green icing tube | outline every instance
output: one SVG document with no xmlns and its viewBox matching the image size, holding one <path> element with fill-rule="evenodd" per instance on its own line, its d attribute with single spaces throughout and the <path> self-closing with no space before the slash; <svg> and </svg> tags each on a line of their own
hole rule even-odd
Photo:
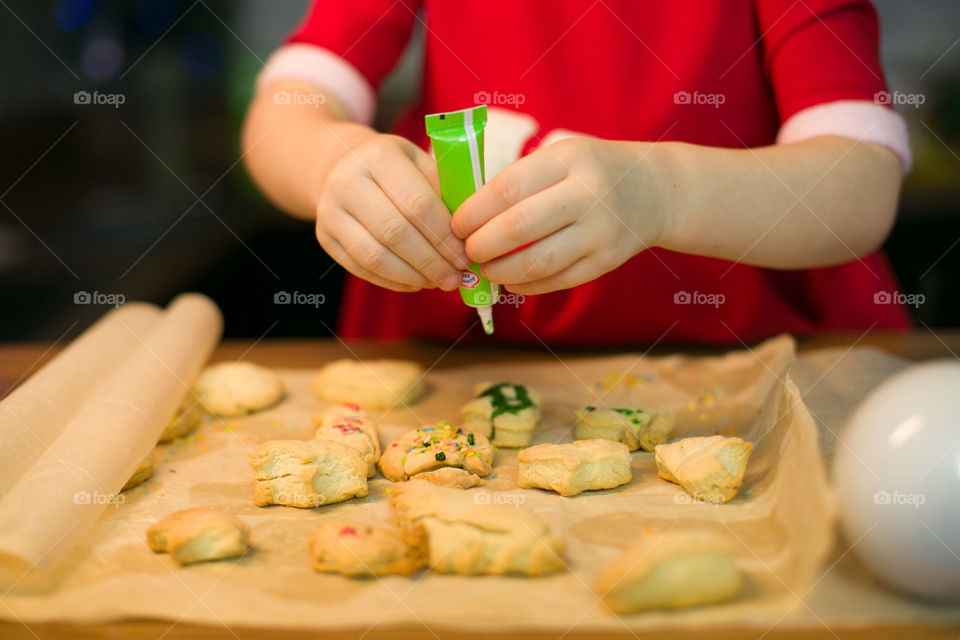
<svg viewBox="0 0 960 640">
<path fill-rule="evenodd" d="M 484 184 L 484 129 L 486 122 L 486 105 L 465 110 L 427 115 L 425 121 L 427 133 L 431 139 L 437 163 L 442 200 L 452 214 L 464 201 Z M 476 308 L 486 334 L 492 334 L 494 330 L 492 308 L 499 296 L 499 286 L 483 277 L 478 264 L 474 262 L 462 275 L 460 294 L 466 305 Z"/>
</svg>

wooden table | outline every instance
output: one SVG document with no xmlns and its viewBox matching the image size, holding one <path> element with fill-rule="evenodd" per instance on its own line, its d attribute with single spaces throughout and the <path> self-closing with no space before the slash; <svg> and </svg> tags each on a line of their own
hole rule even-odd
<svg viewBox="0 0 960 640">
<path fill-rule="evenodd" d="M 391 357 L 417 360 L 427 367 L 443 368 L 487 361 L 526 361 L 608 354 L 609 350 L 574 350 L 552 351 L 545 348 L 508 349 L 481 347 L 460 347 L 453 349 L 434 343 L 364 341 L 346 344 L 334 339 L 267 340 L 260 341 L 225 341 L 216 350 L 213 360 L 245 358 L 265 365 L 289 367 L 313 367 L 334 357 Z M 327 638 L 350 638 L 361 637 L 355 630 L 322 634 L 315 631 L 299 631 L 213 627 L 152 621 L 126 621 L 118 623 L 90 625 L 0 623 L 0 638 L 13 640 L 82 639 L 204 639 L 219 640 Z M 709 632 L 671 632 L 644 634 L 644 638 L 679 640 L 745 640 L 749 638 L 789 639 L 824 638 L 887 640 L 896 638 L 959 640 L 960 626 L 941 627 L 912 623 L 894 626 L 870 627 L 814 627 L 807 629 L 774 629 L 768 632 L 748 627 L 716 629 Z M 910 332 L 837 333 L 799 340 L 800 351 L 829 347 L 871 346 L 908 358 L 920 360 L 941 357 L 960 358 L 960 330 L 939 330 L 920 329 Z M 0 344 L 0 398 L 59 351 L 62 345 L 30 344 Z M 366 640 L 401 640 L 450 638 L 477 640 L 486 636 L 459 629 L 409 627 L 374 631 L 361 635 Z M 626 630 L 615 634 L 572 633 L 564 637 L 570 640 L 636 638 L 633 634 Z M 508 636 L 520 640 L 545 640 L 556 635 L 539 633 L 521 633 Z M 683 351 L 697 353 L 718 352 L 722 349 L 695 347 Z M 652 355 L 678 351 L 675 346 L 652 349 Z"/>
</svg>

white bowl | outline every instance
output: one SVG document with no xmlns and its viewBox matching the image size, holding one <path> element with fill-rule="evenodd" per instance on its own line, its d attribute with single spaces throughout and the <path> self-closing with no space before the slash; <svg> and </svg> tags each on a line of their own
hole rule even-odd
<svg viewBox="0 0 960 640">
<path fill-rule="evenodd" d="M 873 390 L 857 407 L 836 445 L 832 476 L 841 502 L 841 518 L 847 542 L 870 569 L 891 585 L 924 598 L 960 600 L 960 362 L 941 360 L 915 365 L 891 377 Z"/>
</svg>

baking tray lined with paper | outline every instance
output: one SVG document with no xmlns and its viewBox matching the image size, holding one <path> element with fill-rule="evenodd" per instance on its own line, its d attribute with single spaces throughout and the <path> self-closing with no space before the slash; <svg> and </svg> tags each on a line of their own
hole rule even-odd
<svg viewBox="0 0 960 640">
<path fill-rule="evenodd" d="M 734 622 L 753 612 L 774 619 L 791 607 L 813 580 L 830 546 L 832 513 L 814 424 L 787 375 L 794 356 L 793 341 L 778 337 L 751 351 L 740 351 L 721 357 L 645 357 L 637 354 L 536 363 L 498 363 L 431 371 L 427 376 L 429 391 L 423 400 L 407 408 L 374 414 L 383 446 L 405 430 L 440 420 L 456 420 L 478 381 L 509 380 L 529 385 L 542 395 L 543 416 L 533 443 L 572 441 L 575 409 L 601 400 L 611 405 L 631 403 L 672 410 L 677 419 L 675 436 L 730 434 L 755 443 L 741 495 L 722 505 L 693 502 L 678 486 L 658 478 L 651 453 L 639 451 L 632 455 L 633 480 L 629 485 L 568 498 L 541 490 L 517 488 L 517 451 L 500 448 L 483 487 L 504 502 L 529 507 L 565 541 L 565 571 L 539 578 L 454 576 L 429 573 L 361 580 L 313 572 L 307 552 L 307 538 L 327 514 L 347 515 L 376 523 L 394 519 L 388 503 L 392 483 L 379 476 L 371 480 L 369 497 L 313 509 L 254 506 L 252 498 L 253 475 L 245 455 L 250 448 L 268 439 L 306 439 L 312 436 L 311 416 L 330 404 L 315 398 L 310 388 L 316 370 L 278 369 L 288 392 L 280 405 L 245 418 L 208 421 L 192 435 L 156 449 L 157 468 L 153 479 L 120 495 L 123 499 L 107 506 L 56 587 L 42 596 L 9 595 L 4 601 L 11 614 L 26 620 L 102 621 L 126 618 L 152 618 L 214 624 L 335 629 L 397 625 L 462 626 L 474 629 L 613 629 Z M 731 603 L 678 612 L 654 612 L 618 617 L 604 607 L 593 588 L 597 576 L 644 528 L 665 533 L 691 525 L 711 528 L 735 541 L 738 566 L 746 577 L 746 589 Z M 250 525 L 253 548 L 243 559 L 178 567 L 168 556 L 151 552 L 145 542 L 145 528 L 171 512 L 202 505 L 238 515 Z"/>
</svg>

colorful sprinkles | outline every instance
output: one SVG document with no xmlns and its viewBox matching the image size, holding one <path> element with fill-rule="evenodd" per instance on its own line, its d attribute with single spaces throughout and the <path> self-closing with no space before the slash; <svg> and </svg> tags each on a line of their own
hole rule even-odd
<svg viewBox="0 0 960 640">
<path fill-rule="evenodd" d="M 718 421 L 721 425 L 728 425 L 730 420 L 727 416 L 719 415 L 717 409 L 722 406 L 720 400 L 727 395 L 727 391 L 732 388 L 731 384 L 720 386 L 701 384 L 696 389 L 696 397 L 685 404 L 686 410 L 692 414 L 691 418 L 704 423 L 705 427 L 714 427 Z M 630 390 L 642 388 L 656 379 L 655 375 L 635 375 L 630 373 L 618 371 L 609 371 L 602 376 L 602 381 L 588 385 L 587 390 L 595 394 L 604 394 L 618 390 Z M 686 383 L 698 384 L 700 377 L 694 370 L 680 372 Z M 626 415 L 630 415 L 627 410 L 613 409 Z M 728 429 L 727 434 L 732 435 L 736 434 L 735 430 Z M 594 407 L 587 407 L 588 412 L 596 409 Z"/>
<path fill-rule="evenodd" d="M 716 416 L 716 409 L 719 405 L 718 400 L 724 397 L 727 394 L 724 388 L 717 386 L 713 386 L 701 385 L 698 390 L 698 394 L 694 400 L 688 403 L 687 408 L 691 413 L 696 413 L 699 421 L 704 422 L 715 422 L 717 419 L 723 425 L 729 424 L 730 419 L 726 416 Z M 727 429 L 727 435 L 734 435 L 736 431 L 732 429 Z M 719 431 L 714 432 L 719 434 Z"/>
<path fill-rule="evenodd" d="M 416 430 L 416 435 L 407 446 L 406 453 L 417 455 L 432 455 L 436 461 L 443 462 L 448 460 L 448 454 L 464 457 L 472 455 L 479 455 L 473 448 L 476 442 L 474 434 L 465 432 L 462 428 L 456 427 L 449 422 L 439 422 L 434 425 L 421 427 Z M 408 456 L 402 456 L 401 465 L 406 464 Z"/>
<path fill-rule="evenodd" d="M 656 377 L 652 375 L 636 375 L 620 372 L 612 371 L 606 373 L 601 381 L 593 384 L 592 389 L 595 392 L 605 393 L 612 390 L 616 387 L 620 386 L 626 389 L 634 389 L 641 388 L 652 382 Z"/>
</svg>

